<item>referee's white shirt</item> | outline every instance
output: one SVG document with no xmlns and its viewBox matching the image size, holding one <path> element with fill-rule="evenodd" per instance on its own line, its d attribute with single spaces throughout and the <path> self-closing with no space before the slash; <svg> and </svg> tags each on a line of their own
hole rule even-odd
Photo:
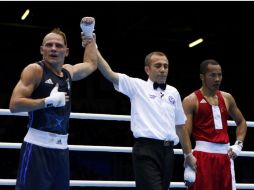
<svg viewBox="0 0 254 190">
<path fill-rule="evenodd" d="M 155 91 L 153 88 L 153 83 L 149 78 L 147 81 L 137 78 L 133 78 L 128 76 L 124 74 L 119 73 L 119 84 L 114 86 L 115 89 L 129 97 L 131 102 L 131 129 L 135 138 L 142 137 L 152 138 L 154 139 L 174 141 L 174 145 L 179 144 L 179 139 L 176 133 L 175 126 L 185 124 L 186 118 L 183 109 L 180 95 L 177 89 L 173 86 L 167 85 L 165 91 L 158 88 Z"/>
</svg>

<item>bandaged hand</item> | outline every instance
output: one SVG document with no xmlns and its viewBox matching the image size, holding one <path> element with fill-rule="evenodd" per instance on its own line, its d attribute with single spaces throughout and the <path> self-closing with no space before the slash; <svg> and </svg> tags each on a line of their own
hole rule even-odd
<svg viewBox="0 0 254 190">
<path fill-rule="evenodd" d="M 185 166 L 184 175 L 184 180 L 185 186 L 189 187 L 193 185 L 196 179 L 196 171 L 194 170 L 189 166 L 187 166 L 186 168 Z"/>
<path fill-rule="evenodd" d="M 45 105 L 46 108 L 51 107 L 60 107 L 65 106 L 65 92 L 58 92 L 59 84 L 58 86 L 58 82 L 55 87 L 52 90 L 49 97 L 48 97 L 44 99 Z"/>
<path fill-rule="evenodd" d="M 196 158 L 192 155 L 194 154 L 190 153 L 188 155 L 184 154 L 184 159 L 185 157 L 184 164 L 185 169 L 184 172 L 184 180 L 185 186 L 189 187 L 192 186 L 195 181 L 196 177 Z"/>
<path fill-rule="evenodd" d="M 85 48 L 88 44 L 92 42 L 92 41 L 94 39 L 95 42 L 96 40 L 96 35 L 97 34 L 93 33 L 93 39 L 91 38 L 87 38 L 83 33 L 84 32 L 81 32 L 82 46 Z M 95 45 L 98 50 L 98 47 L 96 43 L 95 44 Z"/>
<path fill-rule="evenodd" d="M 82 18 L 82 19 L 80 23 L 80 26 L 82 30 L 83 34 L 86 38 L 93 38 L 93 33 L 95 25 L 95 19 L 92 17 L 86 17 Z"/>
<path fill-rule="evenodd" d="M 243 147 L 243 143 L 244 142 L 240 141 L 237 140 L 234 145 L 230 146 L 228 153 L 229 157 L 234 159 L 235 157 L 236 159 L 237 155 L 238 157 Z"/>
</svg>

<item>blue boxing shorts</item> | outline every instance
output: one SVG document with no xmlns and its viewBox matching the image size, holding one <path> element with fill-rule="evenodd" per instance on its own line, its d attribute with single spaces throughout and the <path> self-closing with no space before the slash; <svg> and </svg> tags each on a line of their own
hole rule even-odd
<svg viewBox="0 0 254 190">
<path fill-rule="evenodd" d="M 16 190 L 69 190 L 69 182 L 70 178 L 69 167 L 69 148 L 60 149 L 62 148 L 56 148 L 40 146 L 36 144 L 30 142 L 26 142 L 26 138 L 21 147 L 18 173 L 17 175 Z M 29 134 L 27 139 L 30 140 L 31 134 L 27 133 Z M 45 141 L 45 136 L 43 138 Z"/>
</svg>

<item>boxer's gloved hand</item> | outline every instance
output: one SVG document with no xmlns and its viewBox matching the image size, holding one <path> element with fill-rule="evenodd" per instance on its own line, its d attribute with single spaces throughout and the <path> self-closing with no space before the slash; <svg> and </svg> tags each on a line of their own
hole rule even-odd
<svg viewBox="0 0 254 190">
<path fill-rule="evenodd" d="M 230 148 L 228 152 L 229 156 L 234 159 L 235 158 L 239 155 L 243 147 L 243 142 L 238 140 L 237 140 L 234 145 L 230 146 Z"/>
<path fill-rule="evenodd" d="M 52 90 L 49 97 L 48 97 L 44 99 L 45 105 L 46 108 L 51 107 L 60 107 L 65 106 L 65 92 L 58 92 L 58 86 L 59 88 L 58 82 L 55 87 Z"/>
<path fill-rule="evenodd" d="M 195 181 L 196 177 L 196 159 L 194 155 L 193 155 L 191 151 L 190 153 L 186 154 L 184 154 L 184 168 L 185 166 L 184 175 L 184 180 L 185 186 L 189 187 L 192 186 Z"/>
<path fill-rule="evenodd" d="M 93 38 L 93 33 L 95 25 L 95 19 L 92 17 L 86 17 L 82 18 L 82 19 L 80 23 L 80 26 L 82 30 L 83 34 L 86 38 Z"/>
<path fill-rule="evenodd" d="M 196 177 L 196 173 L 195 170 L 193 170 L 190 166 L 186 166 L 188 167 L 185 167 L 184 174 L 184 180 L 185 186 L 189 187 L 193 185 L 195 181 Z"/>
</svg>

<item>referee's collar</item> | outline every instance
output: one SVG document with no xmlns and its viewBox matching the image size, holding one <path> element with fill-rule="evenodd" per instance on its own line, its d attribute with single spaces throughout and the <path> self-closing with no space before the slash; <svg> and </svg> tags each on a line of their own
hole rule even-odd
<svg viewBox="0 0 254 190">
<path fill-rule="evenodd" d="M 148 78 L 147 82 L 150 88 L 153 89 L 154 89 L 153 86 L 153 84 L 154 82 L 150 80 L 152 79 Z"/>
</svg>

